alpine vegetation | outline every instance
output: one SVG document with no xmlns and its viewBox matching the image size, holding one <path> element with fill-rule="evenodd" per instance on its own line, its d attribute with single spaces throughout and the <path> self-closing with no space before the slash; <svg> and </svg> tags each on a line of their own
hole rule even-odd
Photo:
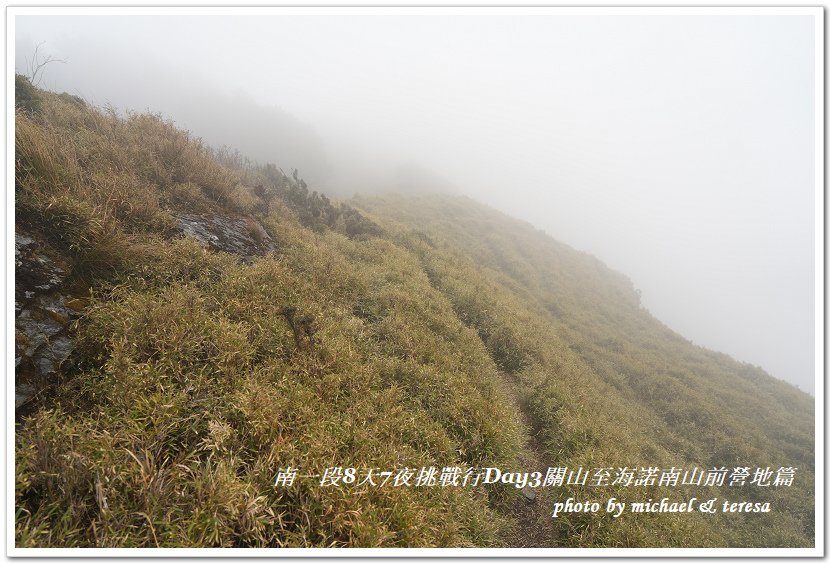
<svg viewBox="0 0 830 563">
<path fill-rule="evenodd" d="M 382 194 L 337 201 L 314 190 L 299 171 L 252 163 L 234 152 L 213 150 L 160 115 L 102 110 L 76 96 L 45 91 L 16 76 L 15 119 L 15 542 L 17 547 L 806 547 L 815 545 L 814 402 L 810 396 L 754 367 L 692 344 L 650 316 L 630 281 L 595 259 L 472 199 L 454 195 Z"/>
</svg>

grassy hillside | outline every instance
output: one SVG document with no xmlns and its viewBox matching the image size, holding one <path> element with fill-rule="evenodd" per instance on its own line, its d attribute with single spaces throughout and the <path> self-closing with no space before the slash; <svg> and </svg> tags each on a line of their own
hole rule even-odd
<svg viewBox="0 0 830 563">
<path fill-rule="evenodd" d="M 603 266 L 596 258 L 564 246 L 528 225 L 466 199 L 430 196 L 404 198 L 391 194 L 383 198 L 357 199 L 357 206 L 375 216 L 391 219 L 405 235 L 406 245 L 419 255 L 434 287 L 449 298 L 459 319 L 476 329 L 500 369 L 511 372 L 550 465 L 602 466 L 721 467 L 794 465 L 801 471 L 798 490 L 740 490 L 741 500 L 773 499 L 781 513 L 771 516 L 722 514 L 698 521 L 704 528 L 672 530 L 673 525 L 691 525 L 695 518 L 672 522 L 650 514 L 632 531 L 625 522 L 585 521 L 567 529 L 573 545 L 585 545 L 586 539 L 599 545 L 667 545 L 653 538 L 654 529 L 666 525 L 660 536 L 671 545 L 804 545 L 813 541 L 814 401 L 810 396 L 754 367 L 693 345 L 663 325 L 639 305 L 639 296 L 629 280 Z M 726 486 L 719 490 L 684 489 L 687 495 L 733 497 L 736 490 Z M 644 498 L 678 497 L 670 488 L 646 493 Z M 632 497 L 630 488 L 613 492 L 605 489 L 605 496 Z"/>
<path fill-rule="evenodd" d="M 42 383 L 17 412 L 15 455 L 16 542 L 19 547 L 486 546 L 809 546 L 813 545 L 813 401 L 809 396 L 751 367 L 689 344 L 644 312 L 628 279 L 519 222 L 463 198 L 385 196 L 335 203 L 273 166 L 258 167 L 210 150 L 157 115 L 132 115 L 124 119 L 88 106 L 77 98 L 38 91 L 19 79 L 16 117 L 16 229 L 65 270 L 64 290 L 78 312 L 67 331 L 77 346 L 52 382 Z M 543 472 L 549 467 L 799 467 L 792 487 L 723 489 L 683 487 L 552 487 L 529 498 L 513 487 L 319 486 L 319 475 L 329 466 L 388 469 L 496 467 Z M 611 498 L 714 497 L 771 501 L 770 514 L 650 514 L 549 516 L 553 503 L 569 498 Z M 195 217 L 248 229 L 236 237 L 263 251 L 243 256 L 189 235 L 204 227 L 182 228 Z M 300 470 L 292 486 L 274 486 L 275 476 L 289 466 Z"/>
</svg>

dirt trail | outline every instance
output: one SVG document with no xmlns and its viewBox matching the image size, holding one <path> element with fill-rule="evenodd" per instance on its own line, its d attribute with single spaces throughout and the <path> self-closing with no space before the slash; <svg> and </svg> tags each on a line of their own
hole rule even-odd
<svg viewBox="0 0 830 563">
<path fill-rule="evenodd" d="M 551 514 L 551 501 L 548 492 L 540 487 L 535 489 L 527 488 L 523 489 L 524 494 L 518 496 L 514 504 L 514 511 L 517 521 L 517 525 L 512 536 L 508 538 L 508 546 L 521 548 L 540 547 L 557 547 L 557 534 Z M 517 423 L 522 430 L 524 445 L 519 456 L 519 466 L 516 470 L 530 472 L 541 471 L 543 479 L 549 464 L 543 450 L 534 433 L 526 402 L 522 400 L 517 390 L 518 383 L 513 376 L 502 372 L 501 374 L 504 385 L 504 389 L 509 399 L 514 403 Z"/>
</svg>

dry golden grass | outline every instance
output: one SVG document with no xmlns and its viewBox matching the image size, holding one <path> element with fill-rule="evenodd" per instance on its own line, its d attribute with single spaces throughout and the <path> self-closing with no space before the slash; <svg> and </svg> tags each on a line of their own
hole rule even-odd
<svg viewBox="0 0 830 563">
<path fill-rule="evenodd" d="M 44 93 L 40 113 L 16 113 L 17 212 L 20 223 L 43 231 L 73 262 L 73 275 L 88 280 L 96 295 L 77 327 L 79 367 L 51 401 L 18 425 L 16 453 L 17 546 L 215 546 L 456 546 L 497 544 L 511 520 L 485 497 L 463 490 L 398 488 L 345 490 L 320 487 L 305 479 L 288 489 L 272 486 L 279 469 L 291 466 L 320 474 L 328 465 L 397 469 L 428 465 L 510 463 L 516 456 L 516 428 L 500 397 L 495 368 L 474 334 L 454 318 L 449 303 L 431 289 L 416 260 L 394 245 L 380 241 L 354 241 L 332 231 L 316 233 L 304 227 L 279 199 L 263 203 L 246 182 L 269 181 L 256 171 L 226 168 L 198 142 L 155 115 L 131 115 L 124 119 Z M 243 266 L 233 255 L 208 252 L 193 241 L 166 238 L 174 213 L 192 210 L 240 213 L 258 211 L 255 238 L 274 237 L 283 254 Z M 315 327 L 314 340 L 299 348 L 280 310 L 288 305 Z M 359 302 L 375 303 L 379 317 L 374 325 L 352 314 Z"/>
<path fill-rule="evenodd" d="M 591 467 L 633 465 L 798 464 L 798 487 L 767 492 L 778 508 L 773 516 L 650 515 L 616 519 L 573 514 L 556 520 L 557 544 L 565 546 L 804 546 L 812 544 L 813 406 L 806 397 L 758 372 L 683 341 L 642 311 L 629 281 L 523 225 L 459 198 L 379 198 L 355 200 L 361 212 L 333 203 L 271 166 L 258 167 L 227 151 L 215 153 L 158 115 L 117 116 L 65 97 L 39 91 L 16 111 L 15 193 L 17 222 L 47 238 L 72 264 L 71 276 L 92 289 L 93 297 L 73 332 L 78 342 L 78 364 L 52 397 L 16 426 L 15 538 L 19 547 L 499 546 L 523 524 L 511 509 L 519 493 L 509 489 L 319 487 L 314 479 L 301 478 L 293 487 L 273 487 L 276 472 L 289 466 L 320 474 L 327 466 L 397 469 L 427 466 L 516 467 L 520 459 L 543 459 L 550 464 Z M 280 252 L 244 265 L 236 257 L 170 236 L 174 216 L 185 211 L 250 215 L 253 238 L 272 237 Z M 603 496 L 656 497 L 681 493 L 656 487 L 635 491 L 609 488 Z M 547 502 L 570 496 L 595 496 L 597 491 L 576 487 L 550 491 Z M 286 311 L 307 327 L 298 337 Z M 522 452 L 529 432 L 538 451 Z"/>
</svg>

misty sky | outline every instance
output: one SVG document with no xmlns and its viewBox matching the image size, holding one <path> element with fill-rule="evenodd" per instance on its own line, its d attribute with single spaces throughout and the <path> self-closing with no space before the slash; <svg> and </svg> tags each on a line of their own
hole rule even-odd
<svg viewBox="0 0 830 563">
<path fill-rule="evenodd" d="M 812 16 L 487 16 L 468 15 L 364 16 L 17 16 L 15 66 L 24 73 L 34 45 L 65 62 L 48 65 L 41 86 L 77 94 L 97 104 L 161 112 L 212 144 L 228 143 L 259 161 L 272 160 L 287 170 L 295 167 L 316 186 L 341 193 L 382 188 L 398 165 L 420 166 L 476 199 L 529 222 L 569 245 L 589 252 L 631 278 L 651 313 L 693 342 L 729 354 L 813 393 L 815 369 L 815 36 Z"/>
</svg>

